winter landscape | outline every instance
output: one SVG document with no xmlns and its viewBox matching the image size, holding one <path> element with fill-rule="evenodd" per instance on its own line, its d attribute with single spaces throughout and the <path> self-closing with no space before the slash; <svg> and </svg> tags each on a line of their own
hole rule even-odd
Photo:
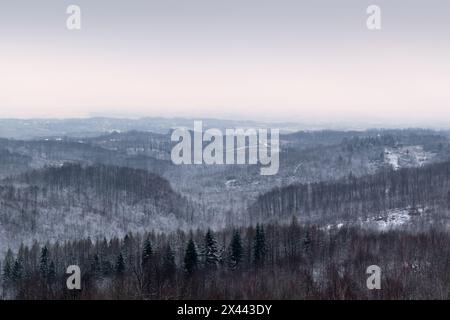
<svg viewBox="0 0 450 320">
<path fill-rule="evenodd" d="M 280 134 L 280 171 L 274 176 L 261 176 L 257 165 L 174 165 L 170 153 L 175 144 L 170 138 L 174 123 L 183 119 L 174 119 L 163 128 L 153 129 L 154 119 L 130 120 L 128 126 L 136 126 L 141 130 L 124 130 L 121 124 L 124 120 L 98 118 L 64 122 L 65 133 L 55 128 L 63 121 L 26 121 L 22 123 L 33 134 L 23 138 L 24 130 L 8 131 L 0 141 L 0 248 L 2 256 L 2 297 L 8 299 L 57 299 L 78 297 L 84 299 L 184 299 L 192 298 L 251 299 L 447 299 L 449 293 L 450 187 L 450 131 L 415 129 L 375 129 L 359 131 L 294 131 L 289 127 Z M 383 290 L 367 290 L 365 269 L 371 265 L 381 266 Z M 66 288 L 66 267 L 78 264 L 82 273 L 82 290 L 70 291 Z M 207 124 L 231 125 L 219 120 L 203 120 Z M 11 128 L 15 121 L 3 121 Z"/>
<path fill-rule="evenodd" d="M 161 300 L 173 300 L 187 307 L 187 300 L 288 300 L 450 300 L 450 2 L 446 0 L 378 0 L 369 2 L 358 0 L 70 0 L 0 0 L 0 300 L 141 300 L 148 315 Z M 294 303 L 295 316 L 304 311 Z"/>
</svg>

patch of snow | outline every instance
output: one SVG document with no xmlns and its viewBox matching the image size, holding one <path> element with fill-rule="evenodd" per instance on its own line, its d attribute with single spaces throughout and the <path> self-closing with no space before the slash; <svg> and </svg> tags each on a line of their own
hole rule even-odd
<svg viewBox="0 0 450 320">
<path fill-rule="evenodd" d="M 409 222 L 411 218 L 410 212 L 411 208 L 405 208 L 403 209 L 398 209 L 388 210 L 386 215 L 376 217 L 371 219 L 369 222 L 373 222 L 379 230 L 384 231 L 391 229 L 396 228 L 405 224 Z"/>
<path fill-rule="evenodd" d="M 385 151 L 385 162 L 386 162 L 390 165 L 391 165 L 394 170 L 398 170 L 400 168 L 399 163 L 399 159 L 398 155 L 389 151 Z"/>
<path fill-rule="evenodd" d="M 334 229 L 341 229 L 344 225 L 344 223 L 340 223 L 336 224 L 328 224 L 324 229 L 328 231 Z"/>
<path fill-rule="evenodd" d="M 395 170 L 405 167 L 420 167 L 430 162 L 434 158 L 435 154 L 425 151 L 422 146 L 408 146 L 392 148 L 386 148 L 384 152 L 384 161 L 388 164 Z"/>
</svg>

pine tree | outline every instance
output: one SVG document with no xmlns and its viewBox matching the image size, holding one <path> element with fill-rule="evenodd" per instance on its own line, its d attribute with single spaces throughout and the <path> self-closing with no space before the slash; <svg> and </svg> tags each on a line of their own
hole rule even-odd
<svg viewBox="0 0 450 320">
<path fill-rule="evenodd" d="M 4 264 L 3 268 L 2 277 L 4 282 L 7 283 L 12 280 L 12 275 L 14 260 L 13 252 L 9 249 L 8 250 L 4 260 Z"/>
<path fill-rule="evenodd" d="M 198 267 L 198 256 L 195 244 L 192 238 L 191 238 L 188 243 L 185 254 L 184 261 L 184 268 L 185 272 L 188 277 L 193 275 L 196 271 Z"/>
<path fill-rule="evenodd" d="M 230 267 L 233 271 L 234 270 L 240 265 L 242 259 L 243 253 L 243 249 L 242 242 L 240 234 L 238 230 L 234 230 L 233 237 L 230 245 L 231 249 L 230 258 Z"/>
<path fill-rule="evenodd" d="M 41 250 L 40 263 L 39 269 L 41 277 L 44 280 L 46 280 L 48 276 L 48 270 L 49 272 L 48 265 L 48 258 L 49 253 L 47 248 L 45 245 Z"/>
<path fill-rule="evenodd" d="M 124 274 L 125 270 L 125 263 L 124 258 L 121 252 L 117 257 L 115 267 L 115 272 L 117 276 L 121 276 Z"/>
<path fill-rule="evenodd" d="M 204 265 L 206 270 L 215 270 L 217 267 L 219 260 L 217 245 L 217 243 L 211 231 L 212 230 L 208 230 L 205 237 L 205 242 L 203 255 L 204 257 Z"/>
<path fill-rule="evenodd" d="M 126 264 L 131 266 L 134 262 L 133 246 L 134 240 L 132 234 L 127 234 L 124 239 L 123 242 L 123 256 Z"/>
<path fill-rule="evenodd" d="M 16 259 L 13 266 L 11 276 L 12 281 L 15 283 L 19 282 L 22 278 L 23 274 L 22 275 L 23 268 L 21 262 L 18 260 L 20 259 Z"/>
<path fill-rule="evenodd" d="M 176 270 L 175 257 L 174 253 L 169 244 L 166 248 L 163 258 L 163 266 L 162 264 L 163 272 L 163 278 L 166 279 L 172 279 L 174 275 Z"/>
<path fill-rule="evenodd" d="M 265 236 L 263 227 L 258 224 L 257 224 L 256 228 L 256 232 L 254 242 L 254 263 L 256 267 L 258 267 L 263 266 L 265 261 L 266 249 Z"/>
<path fill-rule="evenodd" d="M 144 273 L 149 273 L 151 269 L 151 265 L 153 258 L 153 250 L 149 239 L 148 237 L 145 241 L 141 259 L 141 263 Z"/>
<path fill-rule="evenodd" d="M 154 273 L 153 253 L 153 249 L 149 238 L 147 238 L 144 243 L 144 245 L 141 258 L 141 264 L 143 276 L 142 275 L 143 283 L 143 288 L 146 293 L 150 293 L 150 287 Z"/>
</svg>

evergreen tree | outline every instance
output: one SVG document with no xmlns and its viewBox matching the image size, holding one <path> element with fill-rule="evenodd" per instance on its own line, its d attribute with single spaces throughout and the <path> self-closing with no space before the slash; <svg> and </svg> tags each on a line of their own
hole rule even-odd
<svg viewBox="0 0 450 320">
<path fill-rule="evenodd" d="M 176 270 L 175 257 L 174 253 L 169 244 L 166 248 L 163 258 L 163 266 L 162 264 L 163 271 L 162 269 L 164 279 L 172 279 L 174 275 Z"/>
<path fill-rule="evenodd" d="M 7 283 L 12 280 L 12 274 L 14 261 L 14 257 L 12 252 L 9 248 L 4 259 L 4 264 L 3 268 L 2 277 L 4 282 Z"/>
<path fill-rule="evenodd" d="M 198 267 L 198 256 L 195 244 L 192 238 L 191 238 L 188 243 L 185 254 L 184 261 L 184 269 L 187 276 L 189 276 L 193 275 L 196 271 Z"/>
<path fill-rule="evenodd" d="M 205 269 L 208 270 L 215 270 L 217 267 L 219 260 L 217 245 L 217 243 L 211 231 L 212 230 L 208 230 L 205 236 L 204 253 L 203 251 Z"/>
<path fill-rule="evenodd" d="M 16 283 L 20 281 L 22 279 L 23 273 L 22 274 L 23 268 L 21 262 L 20 263 L 19 259 L 16 259 L 13 266 L 12 271 L 11 277 L 12 281 Z"/>
<path fill-rule="evenodd" d="M 151 264 L 153 259 L 153 250 L 149 239 L 148 237 L 145 241 L 142 254 L 141 260 L 142 268 L 144 272 L 145 273 L 149 273 L 151 268 Z"/>
<path fill-rule="evenodd" d="M 263 266 L 265 261 L 266 249 L 265 236 L 263 227 L 258 224 L 257 224 L 256 228 L 256 232 L 254 242 L 254 260 L 253 260 L 256 267 L 258 267 Z"/>
<path fill-rule="evenodd" d="M 142 275 L 143 283 L 143 288 L 146 293 L 150 293 L 150 287 L 154 273 L 155 270 L 153 262 L 153 249 L 149 238 L 147 238 L 144 243 L 144 245 L 141 258 L 141 264 L 143 276 Z"/>
<path fill-rule="evenodd" d="M 125 263 L 124 258 L 121 252 L 117 257 L 115 267 L 115 272 L 117 276 L 121 276 L 124 274 L 125 270 Z"/>
<path fill-rule="evenodd" d="M 238 230 L 235 230 L 233 234 L 233 235 L 230 246 L 231 247 L 230 260 L 230 267 L 233 271 L 234 270 L 238 267 L 241 262 L 243 254 L 243 249 L 242 242 L 240 234 Z"/>
<path fill-rule="evenodd" d="M 132 235 L 133 234 L 128 234 L 124 237 L 122 250 L 124 259 L 125 260 L 125 264 L 130 265 L 130 266 L 134 264 L 134 260 L 133 247 L 134 239 Z"/>
<path fill-rule="evenodd" d="M 41 277 L 44 280 L 46 280 L 48 276 L 49 267 L 48 266 L 49 253 L 47 248 L 48 247 L 44 246 L 41 251 L 40 262 L 39 269 Z"/>
</svg>

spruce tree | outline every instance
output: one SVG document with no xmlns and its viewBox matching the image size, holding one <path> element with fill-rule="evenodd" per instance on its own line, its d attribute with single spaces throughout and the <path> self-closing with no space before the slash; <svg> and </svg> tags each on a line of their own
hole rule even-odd
<svg viewBox="0 0 450 320">
<path fill-rule="evenodd" d="M 14 262 L 14 257 L 12 252 L 9 248 L 8 250 L 5 257 L 3 269 L 2 276 L 4 282 L 7 283 L 12 280 L 12 274 Z"/>
<path fill-rule="evenodd" d="M 21 262 L 18 260 L 20 259 L 16 259 L 13 266 L 11 276 L 12 281 L 16 283 L 20 281 L 21 280 L 23 275 L 22 272 L 23 268 Z"/>
<path fill-rule="evenodd" d="M 148 237 L 145 241 L 142 254 L 141 261 L 142 268 L 145 273 L 146 273 L 150 272 L 152 260 L 153 260 L 153 250 L 149 239 Z"/>
<path fill-rule="evenodd" d="M 265 261 L 266 249 L 265 236 L 263 227 L 258 224 L 256 227 L 256 231 L 254 243 L 254 263 L 256 267 L 258 267 L 263 266 Z"/>
<path fill-rule="evenodd" d="M 198 256 L 195 244 L 192 238 L 191 238 L 188 243 L 185 254 L 184 261 L 184 268 L 185 272 L 188 277 L 193 275 L 196 271 L 198 267 Z"/>
<path fill-rule="evenodd" d="M 124 274 L 125 270 L 125 263 L 124 258 L 122 254 L 121 252 L 117 257 L 115 267 L 115 272 L 117 276 L 121 276 Z"/>
<path fill-rule="evenodd" d="M 235 230 L 233 234 L 233 237 L 231 241 L 230 248 L 231 246 L 230 261 L 230 267 L 233 271 L 234 270 L 240 265 L 242 259 L 243 253 L 243 249 L 241 237 L 239 231 Z"/>
<path fill-rule="evenodd" d="M 205 236 L 205 240 L 203 256 L 204 256 L 204 265 L 206 270 L 215 270 L 217 267 L 219 260 L 217 245 L 217 243 L 211 231 L 212 230 L 208 230 Z"/>
<path fill-rule="evenodd" d="M 165 253 L 163 257 L 163 275 L 164 279 L 172 279 L 174 275 L 176 270 L 175 257 L 174 253 L 170 246 L 171 245 L 168 245 L 165 251 Z"/>
<path fill-rule="evenodd" d="M 39 269 L 41 277 L 44 280 L 46 280 L 48 276 L 48 270 L 49 272 L 48 265 L 49 253 L 47 248 L 48 247 L 44 246 L 41 251 L 40 262 Z"/>
<path fill-rule="evenodd" d="M 141 258 L 141 264 L 143 276 L 143 288 L 146 293 L 150 293 L 150 287 L 152 279 L 154 272 L 153 253 L 153 249 L 149 238 L 147 238 L 144 243 L 144 245 Z"/>
</svg>

